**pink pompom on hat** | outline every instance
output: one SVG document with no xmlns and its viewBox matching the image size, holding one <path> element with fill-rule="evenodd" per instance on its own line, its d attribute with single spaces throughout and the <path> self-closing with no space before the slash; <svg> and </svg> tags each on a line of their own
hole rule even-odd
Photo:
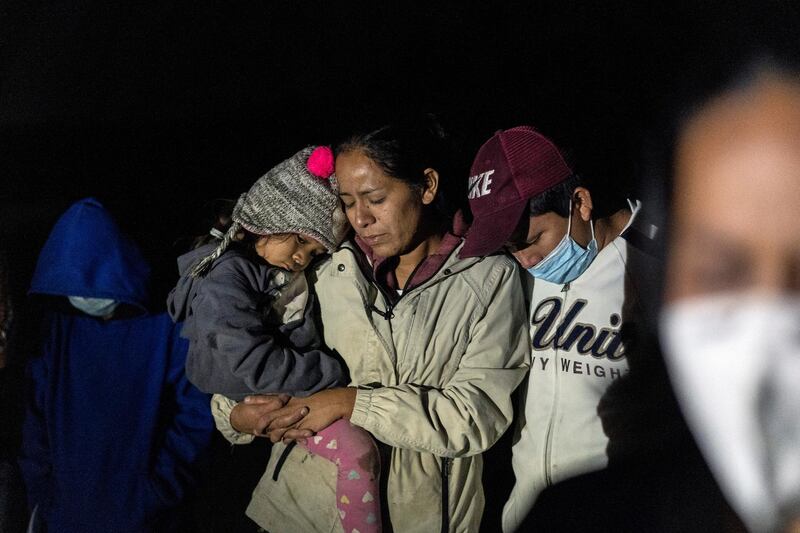
<svg viewBox="0 0 800 533">
<path fill-rule="evenodd" d="M 334 158 L 332 150 L 329 146 L 318 146 L 313 151 L 309 157 L 307 164 L 308 171 L 315 176 L 324 179 L 329 179 L 334 171 Z"/>
</svg>

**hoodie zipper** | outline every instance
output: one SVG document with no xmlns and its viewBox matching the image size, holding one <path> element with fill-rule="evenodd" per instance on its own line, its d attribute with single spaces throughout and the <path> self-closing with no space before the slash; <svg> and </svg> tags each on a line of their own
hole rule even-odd
<svg viewBox="0 0 800 533">
<path fill-rule="evenodd" d="M 557 414 L 560 389 L 559 370 L 560 361 L 559 354 L 559 349 L 557 345 L 558 337 L 554 341 L 554 374 L 554 388 L 553 403 L 545 437 L 544 466 L 544 473 L 546 485 L 550 487 L 553 483 L 552 478 L 552 451 L 554 428 Z M 570 287 L 570 283 L 565 283 L 561 290 L 563 294 L 563 301 L 562 310 L 568 309 L 568 295 Z"/>
</svg>

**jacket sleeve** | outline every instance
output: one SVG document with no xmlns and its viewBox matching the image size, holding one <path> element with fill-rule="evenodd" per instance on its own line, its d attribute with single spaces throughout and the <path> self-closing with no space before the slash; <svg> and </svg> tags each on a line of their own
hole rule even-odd
<svg viewBox="0 0 800 533">
<path fill-rule="evenodd" d="M 47 509 L 51 497 L 52 469 L 51 454 L 45 417 L 46 409 L 46 394 L 48 379 L 48 371 L 46 362 L 44 357 L 36 357 L 29 361 L 27 369 L 29 385 L 29 391 L 22 431 L 22 443 L 18 462 L 23 476 L 27 492 L 29 508 L 32 509 L 37 505 Z"/>
<path fill-rule="evenodd" d="M 190 378 L 200 389 L 210 393 L 236 394 L 271 393 L 285 393 L 303 395 L 346 383 L 346 371 L 336 358 L 320 349 L 319 333 L 310 308 L 306 310 L 302 324 L 292 332 L 292 341 L 298 338 L 315 339 L 304 349 L 297 349 L 276 327 L 264 321 L 262 307 L 265 292 L 259 286 L 258 272 L 234 261 L 226 261 L 213 268 L 204 280 L 192 304 L 193 333 L 187 368 Z M 220 376 L 220 364 L 228 375 Z M 298 328 L 306 328 L 301 336 Z"/>
<path fill-rule="evenodd" d="M 490 448 L 502 435 L 513 419 L 512 393 L 527 373 L 530 359 L 526 315 L 522 290 L 516 267 L 512 265 L 506 268 L 496 268 L 494 279 L 486 279 L 491 288 L 485 296 L 486 305 L 484 313 L 472 324 L 469 343 L 452 378 L 441 389 L 412 384 L 358 390 L 351 422 L 368 430 L 378 439 L 393 446 L 427 452 L 446 457 L 462 457 L 478 454 Z"/>
<path fill-rule="evenodd" d="M 171 408 L 163 417 L 165 425 L 161 439 L 161 443 L 157 450 L 151 477 L 155 491 L 167 506 L 174 506 L 182 501 L 186 489 L 192 486 L 208 451 L 214 427 L 209 407 L 209 397 L 193 386 L 186 378 L 184 367 L 187 342 L 173 333 L 173 341 L 163 403 Z"/>
<path fill-rule="evenodd" d="M 213 394 L 211 401 L 211 411 L 218 431 L 232 444 L 249 444 L 255 439 L 254 435 L 237 431 L 232 425 L 230 421 L 230 415 L 237 402 L 219 394 Z"/>
</svg>

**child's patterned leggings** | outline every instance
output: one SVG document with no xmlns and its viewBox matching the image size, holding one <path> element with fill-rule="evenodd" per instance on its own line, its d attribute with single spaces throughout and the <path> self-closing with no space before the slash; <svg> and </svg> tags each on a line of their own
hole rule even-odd
<svg viewBox="0 0 800 533">
<path fill-rule="evenodd" d="M 377 446 L 370 434 L 365 430 L 352 424 L 347 420 L 342 419 L 337 421 L 313 437 L 307 439 L 305 445 L 308 450 L 329 460 L 338 466 L 338 475 L 336 491 L 337 507 L 345 533 L 379 533 L 381 529 L 381 520 L 379 490 L 380 460 Z"/>
</svg>

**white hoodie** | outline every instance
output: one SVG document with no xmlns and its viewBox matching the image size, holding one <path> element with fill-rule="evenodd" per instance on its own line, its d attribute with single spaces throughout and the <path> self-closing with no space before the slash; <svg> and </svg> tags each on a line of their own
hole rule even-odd
<svg viewBox="0 0 800 533">
<path fill-rule="evenodd" d="M 641 317 L 636 280 L 627 269 L 631 253 L 642 254 L 625 239 L 626 232 L 633 229 L 642 203 L 632 205 L 632 216 L 621 235 L 603 248 L 583 274 L 569 284 L 555 284 L 528 276 L 532 353 L 530 373 L 524 384 L 512 460 L 516 483 L 503 511 L 503 531 L 515 532 L 530 511 L 540 492 L 548 486 L 568 478 L 604 468 L 607 464 L 607 438 L 603 432 L 597 412 L 598 403 L 609 385 L 629 371 L 620 333 L 621 324 Z M 637 220 L 636 231 L 651 238 L 655 230 L 652 226 L 642 231 Z"/>
</svg>

